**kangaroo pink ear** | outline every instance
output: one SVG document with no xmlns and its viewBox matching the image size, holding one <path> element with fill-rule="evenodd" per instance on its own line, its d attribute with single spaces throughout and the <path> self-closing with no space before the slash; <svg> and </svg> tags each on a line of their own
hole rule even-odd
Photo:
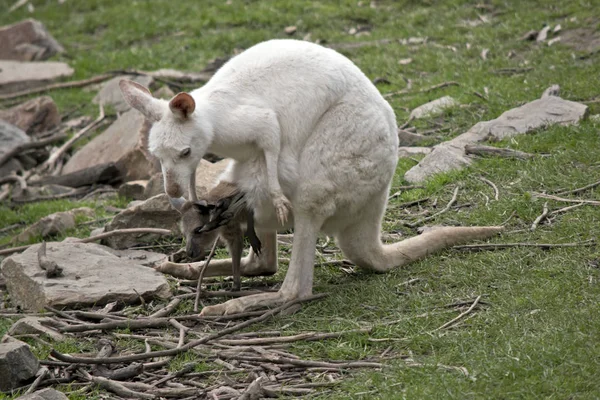
<svg viewBox="0 0 600 400">
<path fill-rule="evenodd" d="M 119 81 L 119 86 L 124 98 L 129 105 L 142 113 L 149 121 L 159 121 L 162 117 L 162 108 L 159 100 L 153 98 L 149 90 L 145 87 L 133 81 L 123 79 Z"/>
<path fill-rule="evenodd" d="M 169 102 L 169 106 L 172 112 L 178 117 L 184 119 L 188 118 L 195 110 L 195 102 L 191 95 L 183 92 L 178 94 Z"/>
</svg>

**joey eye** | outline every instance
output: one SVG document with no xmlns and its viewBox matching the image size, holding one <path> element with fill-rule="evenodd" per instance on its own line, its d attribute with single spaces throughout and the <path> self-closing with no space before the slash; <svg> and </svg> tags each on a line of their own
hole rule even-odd
<svg viewBox="0 0 600 400">
<path fill-rule="evenodd" d="M 186 148 L 180 152 L 180 157 L 183 158 L 188 157 L 191 153 L 191 148 L 187 147 L 189 148 Z"/>
<path fill-rule="evenodd" d="M 195 234 L 199 234 L 203 233 L 203 230 L 204 226 L 200 226 L 196 228 L 195 227 L 194 232 Z"/>
</svg>

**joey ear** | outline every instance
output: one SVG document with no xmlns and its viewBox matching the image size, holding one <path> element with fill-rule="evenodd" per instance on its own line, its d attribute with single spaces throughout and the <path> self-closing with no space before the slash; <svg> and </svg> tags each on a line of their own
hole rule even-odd
<svg viewBox="0 0 600 400">
<path fill-rule="evenodd" d="M 201 200 L 194 202 L 194 206 L 197 211 L 201 214 L 208 214 L 211 210 L 215 208 L 215 205 L 211 204 L 210 204 L 205 200 Z"/>
<path fill-rule="evenodd" d="M 182 119 L 186 119 L 194 112 L 195 108 L 195 102 L 191 95 L 187 93 L 183 92 L 173 97 L 169 103 L 169 106 L 171 110 L 177 117 Z"/>
<path fill-rule="evenodd" d="M 123 79 L 119 81 L 119 86 L 125 100 L 129 105 L 139 111 L 149 120 L 153 122 L 159 121 L 162 117 L 163 112 L 159 100 L 155 99 L 147 88 L 133 81 Z"/>
</svg>

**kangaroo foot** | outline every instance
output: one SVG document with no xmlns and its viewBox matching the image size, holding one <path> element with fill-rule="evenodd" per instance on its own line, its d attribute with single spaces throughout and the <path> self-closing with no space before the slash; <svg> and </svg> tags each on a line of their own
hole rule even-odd
<svg viewBox="0 0 600 400">
<path fill-rule="evenodd" d="M 286 224 L 289 215 L 292 209 L 292 205 L 290 201 L 282 194 L 274 197 L 273 202 L 274 208 L 275 206 L 278 221 L 282 226 Z"/>
<path fill-rule="evenodd" d="M 228 301 L 220 304 L 204 307 L 199 315 L 203 316 L 215 316 L 235 314 L 263 308 L 271 308 L 279 306 L 295 298 L 284 295 L 281 291 L 274 293 L 264 293 L 237 298 Z"/>
</svg>

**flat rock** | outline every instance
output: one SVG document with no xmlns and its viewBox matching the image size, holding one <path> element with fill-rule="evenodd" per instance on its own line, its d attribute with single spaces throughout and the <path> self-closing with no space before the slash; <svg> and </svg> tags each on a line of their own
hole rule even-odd
<svg viewBox="0 0 600 400">
<path fill-rule="evenodd" d="M 57 323 L 54 319 L 45 317 L 39 317 L 27 316 L 20 319 L 11 326 L 8 331 L 8 334 L 12 336 L 27 334 L 45 335 L 56 341 L 61 341 L 65 340 L 65 336 L 56 330 L 52 329 L 53 326 L 58 328 Z"/>
<path fill-rule="evenodd" d="M 398 129 L 398 134 L 399 142 L 400 146 L 417 146 L 423 143 L 423 142 L 431 140 L 433 138 L 419 134 L 406 131 L 402 129 Z"/>
<path fill-rule="evenodd" d="M 17 23 L 0 28 L 0 43 L 3 43 L 0 47 L 0 59 L 7 60 L 30 61 L 35 61 L 44 60 L 58 53 L 64 52 L 64 48 L 53 38 L 42 23 L 33 19 L 27 19 Z"/>
<path fill-rule="evenodd" d="M 22 386 L 34 377 L 39 368 L 39 362 L 26 343 L 18 341 L 12 341 L 0 344 L 0 391 L 9 391 L 18 387 Z"/>
<path fill-rule="evenodd" d="M 118 229 L 143 228 L 160 228 L 172 230 L 174 232 L 179 232 L 178 223 L 180 219 L 180 213 L 173 209 L 170 205 L 167 194 L 160 194 L 141 203 L 126 209 L 116 215 L 110 223 L 106 225 L 105 230 L 107 232 Z M 156 240 L 161 236 L 156 234 L 137 234 L 133 235 L 118 235 L 104 239 L 103 244 L 115 249 L 124 249 L 132 247 L 138 244 L 151 242 Z"/>
<path fill-rule="evenodd" d="M 119 85 L 119 81 L 123 79 L 131 80 L 141 84 L 146 87 L 148 87 L 152 84 L 154 80 L 151 76 L 139 75 L 134 76 L 128 75 L 122 75 L 111 79 L 103 84 L 99 92 L 93 99 L 93 103 L 98 104 L 112 105 L 117 112 L 124 112 L 130 110 L 131 108 L 122 95 Z"/>
<path fill-rule="evenodd" d="M 4 120 L 16 126 L 24 131 L 29 135 L 46 132 L 56 127 L 61 122 L 61 118 L 59 114 L 58 109 L 51 97 L 47 96 L 42 96 L 33 99 L 21 104 L 5 110 L 0 110 L 0 119 Z"/>
<path fill-rule="evenodd" d="M 408 182 L 415 183 L 422 182 L 434 174 L 463 168 L 473 161 L 465 152 L 466 145 L 489 140 L 502 140 L 553 124 L 560 124 L 564 125 L 573 124 L 586 117 L 589 108 L 582 104 L 566 100 L 556 96 L 548 95 L 546 91 L 546 96 L 519 107 L 507 111 L 497 118 L 490 121 L 479 122 L 466 132 L 453 139 L 435 146 L 430 154 L 423 158 L 421 162 L 406 172 L 405 178 Z"/>
<path fill-rule="evenodd" d="M 170 297 L 169 285 L 163 275 L 127 257 L 119 257 L 112 250 L 100 245 L 91 243 L 76 243 L 69 241 L 47 243 L 47 257 L 57 263 L 63 270 L 63 276 L 56 278 L 48 279 L 38 264 L 37 253 L 40 245 L 33 245 L 22 253 L 8 257 L 1 263 L 1 272 L 7 283 L 7 287 L 12 301 L 15 305 L 31 311 L 40 311 L 46 306 L 71 308 L 102 305 L 115 301 L 129 304 L 138 302 L 140 296 L 147 300 L 157 297 L 162 299 Z"/>
<path fill-rule="evenodd" d="M 458 106 L 460 103 L 450 96 L 445 96 L 435 100 L 422 105 L 412 110 L 410 118 L 414 119 L 418 119 L 422 118 L 436 115 L 441 113 L 446 109 Z"/>
<path fill-rule="evenodd" d="M 92 216 L 94 215 L 94 211 L 87 207 L 83 207 L 63 212 L 57 212 L 44 217 L 39 220 L 14 238 L 13 237 L 12 243 L 18 243 L 27 242 L 33 238 L 37 237 L 46 238 L 50 236 L 63 233 L 67 230 L 75 227 L 75 217 L 79 215 Z"/>
<path fill-rule="evenodd" d="M 30 394 L 18 397 L 18 398 L 14 400 L 68 400 L 68 397 L 63 393 L 55 389 L 51 388 L 47 388 L 40 390 Z"/>
<path fill-rule="evenodd" d="M 97 165 L 114 162 L 121 171 L 123 180 L 127 181 L 147 179 L 158 170 L 154 161 L 148 159 L 142 140 L 147 135 L 150 125 L 145 122 L 143 115 L 136 110 L 132 109 L 123 114 L 106 130 L 97 136 L 74 154 L 64 167 L 62 173 L 67 174 Z"/>
<path fill-rule="evenodd" d="M 5 60 L 0 60 L 0 94 L 5 94 L 13 92 L 41 86 L 51 81 L 73 75 L 74 71 L 71 67 L 64 63 L 60 62 L 24 62 Z"/>
</svg>

